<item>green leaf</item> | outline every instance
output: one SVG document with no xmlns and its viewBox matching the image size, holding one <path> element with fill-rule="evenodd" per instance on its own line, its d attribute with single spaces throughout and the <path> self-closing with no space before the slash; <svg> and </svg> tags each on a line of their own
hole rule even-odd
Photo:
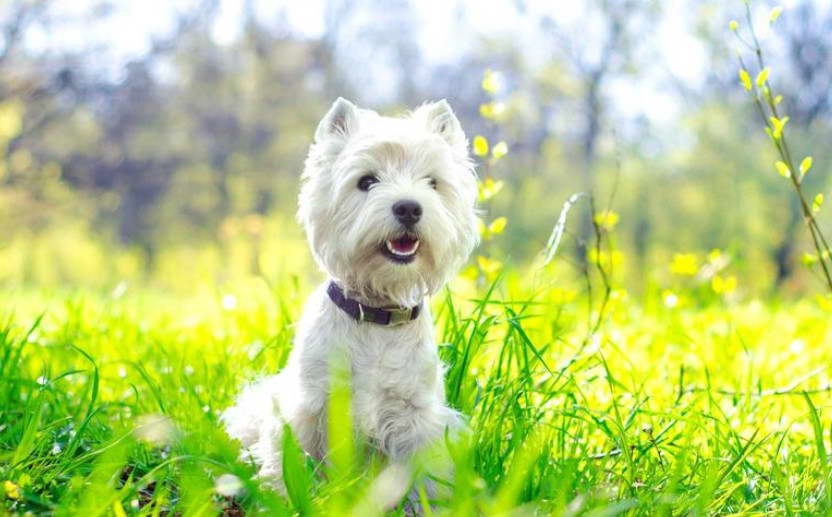
<svg viewBox="0 0 832 517">
<path fill-rule="evenodd" d="M 782 176 L 786 178 L 791 177 L 791 172 L 789 168 L 785 163 L 781 161 L 777 161 L 775 164 L 778 173 Z"/>
<path fill-rule="evenodd" d="M 304 453 L 295 438 L 289 426 L 285 424 L 283 431 L 282 449 L 283 453 L 283 476 L 287 494 L 290 500 L 301 515 L 309 515 L 312 509 L 311 493 L 312 483 L 312 477 L 306 465 Z"/>
<path fill-rule="evenodd" d="M 758 87 L 762 87 L 767 82 L 770 72 L 770 67 L 766 67 L 760 71 L 756 78 L 756 82 Z"/>
<path fill-rule="evenodd" d="M 824 196 L 822 193 L 818 193 L 815 197 L 812 204 L 812 209 L 813 213 L 818 213 L 821 209 L 822 206 L 824 202 Z"/>
<path fill-rule="evenodd" d="M 813 160 L 811 156 L 806 156 L 800 164 L 799 169 L 801 173 L 801 179 L 811 169 L 813 164 Z"/>
</svg>

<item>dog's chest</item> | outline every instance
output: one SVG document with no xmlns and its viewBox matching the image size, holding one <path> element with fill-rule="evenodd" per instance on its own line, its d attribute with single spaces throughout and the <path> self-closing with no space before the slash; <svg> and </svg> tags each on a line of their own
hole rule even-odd
<svg viewBox="0 0 832 517">
<path fill-rule="evenodd" d="M 430 333 L 430 329 L 420 322 L 398 327 L 374 327 L 363 325 L 357 326 L 350 341 L 349 352 L 355 397 L 360 397 L 364 394 L 377 398 L 400 398 L 404 399 L 419 398 L 434 390 L 439 361 Z"/>
</svg>

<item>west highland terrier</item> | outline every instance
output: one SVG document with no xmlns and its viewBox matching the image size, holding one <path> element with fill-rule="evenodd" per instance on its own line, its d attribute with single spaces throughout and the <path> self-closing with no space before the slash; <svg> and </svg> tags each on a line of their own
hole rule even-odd
<svg viewBox="0 0 832 517">
<path fill-rule="evenodd" d="M 222 417 L 228 431 L 259 466 L 259 474 L 283 492 L 281 446 L 283 425 L 288 424 L 305 452 L 321 461 L 327 455 L 327 411 L 333 357 L 343 358 L 350 374 L 352 413 L 356 433 L 394 464 L 404 464 L 417 451 L 444 438 L 446 430 L 460 428 L 461 416 L 445 404 L 443 369 L 434 340 L 432 319 L 427 302 L 462 266 L 478 241 L 476 218 L 477 179 L 468 152 L 468 142 L 458 120 L 446 100 L 428 104 L 401 118 L 384 117 L 339 98 L 318 125 L 303 171 L 298 213 L 317 263 L 328 277 L 307 302 L 287 365 L 278 375 L 267 377 L 247 387 Z"/>
</svg>

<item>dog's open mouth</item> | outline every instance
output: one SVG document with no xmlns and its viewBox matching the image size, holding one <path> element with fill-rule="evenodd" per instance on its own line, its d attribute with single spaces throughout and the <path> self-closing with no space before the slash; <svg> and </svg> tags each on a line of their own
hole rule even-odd
<svg viewBox="0 0 832 517">
<path fill-rule="evenodd" d="M 381 249 L 383 254 L 392 261 L 405 264 L 413 261 L 416 255 L 420 242 L 416 235 L 406 234 L 397 238 L 388 240 L 384 244 Z"/>
</svg>

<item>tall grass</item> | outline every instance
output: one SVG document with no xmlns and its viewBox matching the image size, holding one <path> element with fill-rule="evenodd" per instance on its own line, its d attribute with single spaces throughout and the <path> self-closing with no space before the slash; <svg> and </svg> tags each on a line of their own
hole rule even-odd
<svg viewBox="0 0 832 517">
<path fill-rule="evenodd" d="M 277 371 L 285 360 L 300 299 L 288 278 L 270 293 L 257 295 L 245 308 L 220 309 L 221 299 L 175 310 L 156 299 L 143 301 L 139 293 L 117 300 L 93 295 L 79 296 L 44 315 L 23 311 L 5 314 L 0 339 L 0 507 L 11 513 L 82 515 L 242 514 L 295 515 L 402 514 L 415 506 L 402 496 L 412 493 L 426 501 L 432 492 L 421 487 L 426 478 L 446 488 L 424 508 L 426 513 L 454 515 L 549 513 L 560 515 L 667 515 L 728 513 L 825 514 L 831 510 L 829 484 L 829 365 L 832 323 L 809 303 L 770 308 L 760 303 L 675 308 L 638 303 L 620 296 L 611 302 L 608 319 L 589 344 L 585 344 L 585 305 L 561 300 L 554 289 L 526 289 L 529 282 L 515 271 L 478 290 L 459 282 L 436 302 L 441 357 L 447 364 L 446 386 L 449 403 L 469 416 L 470 433 L 446 443 L 455 468 L 453 478 L 432 473 L 430 459 L 425 459 L 417 476 L 388 469 L 382 459 L 361 452 L 344 422 L 330 427 L 342 450 L 320 466 L 304 456 L 289 434 L 285 443 L 288 496 L 280 496 L 254 478 L 256 467 L 238 459 L 238 446 L 227 438 L 217 422 L 218 412 L 229 404 L 241 383 L 257 374 Z M 348 415 L 348 397 L 334 397 L 331 413 Z"/>
</svg>

